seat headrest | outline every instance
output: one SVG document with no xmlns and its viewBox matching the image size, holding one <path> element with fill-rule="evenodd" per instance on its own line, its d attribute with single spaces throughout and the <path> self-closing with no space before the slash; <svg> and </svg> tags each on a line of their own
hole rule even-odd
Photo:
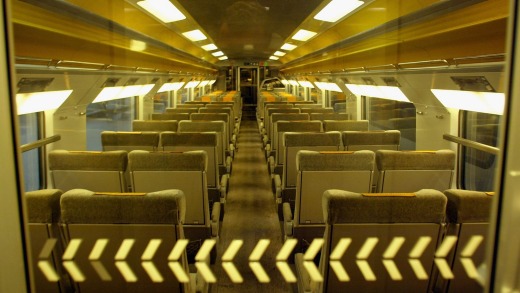
<svg viewBox="0 0 520 293">
<path fill-rule="evenodd" d="M 356 171 L 360 170 L 371 171 L 375 170 L 375 156 L 374 152 L 366 150 L 351 152 L 320 152 L 314 151 L 302 150 L 297 152 L 296 159 L 297 169 L 300 171 Z"/>
<path fill-rule="evenodd" d="M 31 191 L 25 193 L 25 200 L 27 205 L 28 215 L 28 223 L 58 223 L 60 219 L 60 200 L 62 193 L 62 191 L 58 189 L 47 189 L 43 190 Z"/>
<path fill-rule="evenodd" d="M 129 164 L 129 170 L 132 171 L 207 171 L 207 155 L 205 151 L 200 150 L 200 151 L 174 152 L 160 152 L 138 151 L 133 151 L 128 154 Z"/>
<path fill-rule="evenodd" d="M 340 146 L 341 142 L 341 133 L 337 132 L 327 132 L 323 133 L 317 132 L 284 132 L 284 144 L 286 147 L 299 146 Z"/>
<path fill-rule="evenodd" d="M 447 215 L 449 222 L 455 223 L 476 222 L 488 222 L 490 217 L 492 201 L 493 197 L 488 195 L 484 192 L 454 189 L 449 189 L 444 192 L 448 200 L 447 209 Z"/>
<path fill-rule="evenodd" d="M 126 171 L 128 161 L 127 156 L 127 152 L 122 150 L 116 151 L 93 152 L 87 151 L 82 151 L 78 152 L 63 150 L 53 150 L 48 154 L 49 170 L 72 170 L 95 171 Z"/>
<path fill-rule="evenodd" d="M 186 132 L 182 133 L 166 132 L 161 132 L 161 142 L 162 146 L 217 146 L 217 142 L 218 138 L 216 132 L 208 132 L 194 133 Z"/>
<path fill-rule="evenodd" d="M 344 146 L 351 145 L 400 145 L 400 130 L 389 130 L 387 131 L 346 131 L 342 132 Z"/>
<path fill-rule="evenodd" d="M 441 150 L 429 152 L 413 151 L 378 150 L 376 153 L 376 159 L 378 170 L 453 170 L 455 166 L 455 153 L 451 150 Z"/>
</svg>

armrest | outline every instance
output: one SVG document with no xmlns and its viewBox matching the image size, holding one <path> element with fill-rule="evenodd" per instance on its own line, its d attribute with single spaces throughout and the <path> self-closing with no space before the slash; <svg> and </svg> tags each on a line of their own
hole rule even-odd
<svg viewBox="0 0 520 293">
<path fill-rule="evenodd" d="M 292 236 L 293 234 L 293 217 L 291 209 L 290 204 L 286 202 L 287 203 L 283 203 L 283 210 L 284 228 L 284 232 L 285 236 Z"/>
<path fill-rule="evenodd" d="M 227 173 L 230 174 L 231 172 L 232 158 L 231 156 L 227 156 L 226 159 L 226 165 L 225 163 Z"/>
<path fill-rule="evenodd" d="M 277 203 L 282 203 L 282 197 L 281 199 L 282 189 L 282 181 L 279 175 L 275 175 L 274 179 L 275 189 L 275 198 Z"/>
<path fill-rule="evenodd" d="M 276 163 L 275 160 L 274 156 L 269 156 L 268 159 L 268 165 L 270 174 L 274 174 L 275 172 Z"/>
<path fill-rule="evenodd" d="M 227 194 L 228 182 L 229 178 L 229 174 L 224 174 L 221 179 L 220 186 L 220 201 L 221 203 L 225 203 L 226 202 Z"/>
<path fill-rule="evenodd" d="M 303 262 L 304 262 L 302 253 L 297 253 L 295 256 L 295 265 L 298 283 L 298 291 L 301 292 L 309 293 L 316 292 L 316 290 L 313 290 L 316 284 L 313 284 L 309 275 L 307 271 L 304 266 Z"/>
<path fill-rule="evenodd" d="M 211 217 L 211 229 L 212 237 L 218 237 L 219 233 L 219 222 L 221 209 L 221 205 L 219 202 L 215 202 L 213 205 L 213 207 Z"/>
<path fill-rule="evenodd" d="M 234 144 L 229 144 L 229 153 L 231 157 L 234 157 L 234 152 L 235 148 Z"/>
</svg>

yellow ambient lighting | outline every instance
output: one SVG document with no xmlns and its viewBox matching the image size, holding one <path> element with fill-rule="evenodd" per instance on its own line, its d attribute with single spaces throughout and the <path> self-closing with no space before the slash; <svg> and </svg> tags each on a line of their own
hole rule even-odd
<svg viewBox="0 0 520 293">
<path fill-rule="evenodd" d="M 147 84 L 143 85 L 122 86 L 114 87 L 104 87 L 92 103 L 94 103 L 112 100 L 130 97 L 137 96 L 143 96 L 147 94 L 154 86 L 154 84 Z"/>
<path fill-rule="evenodd" d="M 404 94 L 399 87 L 389 86 L 382 86 L 364 85 L 346 84 L 346 87 L 354 94 L 360 96 L 364 96 L 380 98 L 398 101 L 405 102 L 411 102 Z"/>
<path fill-rule="evenodd" d="M 201 82 L 199 81 L 191 81 L 184 87 L 187 88 L 194 88 Z"/>
<path fill-rule="evenodd" d="M 222 56 L 225 54 L 221 51 L 216 52 L 212 53 L 212 55 L 216 57 Z"/>
<path fill-rule="evenodd" d="M 199 87 L 203 87 L 209 84 L 209 80 L 204 80 L 206 81 L 202 81 L 198 86 Z"/>
<path fill-rule="evenodd" d="M 287 85 L 290 83 L 288 81 L 284 79 L 285 80 L 281 80 L 281 82 L 283 85 Z"/>
<path fill-rule="evenodd" d="M 136 40 L 131 40 L 130 43 L 130 50 L 134 51 L 139 52 L 146 50 L 147 46 L 145 42 L 140 41 Z"/>
<path fill-rule="evenodd" d="M 223 56 L 218 58 L 220 60 L 226 60 L 229 58 L 227 56 Z"/>
<path fill-rule="evenodd" d="M 197 29 L 198 30 L 194 30 L 182 33 L 185 37 L 194 42 L 204 40 L 208 38 L 201 32 L 201 31 Z"/>
<path fill-rule="evenodd" d="M 290 51 L 296 48 L 297 46 L 292 44 L 286 43 L 280 48 L 287 51 Z"/>
<path fill-rule="evenodd" d="M 306 41 L 313 37 L 318 33 L 310 31 L 302 29 L 301 29 L 291 38 L 293 39 L 301 41 Z"/>
<path fill-rule="evenodd" d="M 299 86 L 298 82 L 294 80 L 290 80 L 288 81 L 290 85 L 297 86 Z"/>
<path fill-rule="evenodd" d="M 313 19 L 329 22 L 335 22 L 348 14 L 356 9 L 365 3 L 363 1 L 353 0 L 332 0 L 329 4 L 322 9 Z"/>
<path fill-rule="evenodd" d="M 307 81 L 298 81 L 298 82 L 302 87 L 309 88 L 314 88 L 314 87 L 311 82 Z"/>
<path fill-rule="evenodd" d="M 64 90 L 62 91 L 36 92 L 30 93 L 24 93 L 16 94 L 17 111 L 19 115 L 38 112 L 55 109 L 59 108 L 64 101 L 69 97 L 73 90 Z"/>
<path fill-rule="evenodd" d="M 286 55 L 286 53 L 285 52 L 277 51 L 273 54 L 276 56 L 281 56 L 279 57 Z"/>
<path fill-rule="evenodd" d="M 334 83 L 328 82 L 315 82 L 315 84 L 319 89 L 323 90 L 327 90 L 337 92 L 342 92 L 338 85 Z"/>
<path fill-rule="evenodd" d="M 278 60 L 279 58 L 275 56 L 270 56 L 269 59 L 272 60 Z"/>
<path fill-rule="evenodd" d="M 181 20 L 186 19 L 186 16 L 180 11 L 168 0 L 146 0 L 144 1 L 140 1 L 136 3 L 153 15 L 160 19 L 162 22 L 167 23 L 173 22 Z"/>
<path fill-rule="evenodd" d="M 216 45 L 214 44 L 208 44 L 201 47 L 202 48 L 207 51 L 211 51 L 216 50 L 218 49 Z"/>
<path fill-rule="evenodd" d="M 158 93 L 163 92 L 179 90 L 185 83 L 183 82 L 175 82 L 171 83 L 167 83 L 163 84 L 159 90 L 158 89 Z"/>
<path fill-rule="evenodd" d="M 210 80 L 208 84 L 208 85 L 212 85 L 217 81 L 215 80 Z"/>
<path fill-rule="evenodd" d="M 503 114 L 505 103 L 505 96 L 503 93 L 487 92 L 478 92 L 455 90 L 449 90 L 431 89 L 432 92 L 441 103 L 447 108 L 452 108 L 499 115 Z"/>
</svg>

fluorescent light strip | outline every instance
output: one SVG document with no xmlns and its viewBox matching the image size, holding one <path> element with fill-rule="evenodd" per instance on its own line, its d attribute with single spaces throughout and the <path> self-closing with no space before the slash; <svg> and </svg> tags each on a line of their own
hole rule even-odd
<svg viewBox="0 0 520 293">
<path fill-rule="evenodd" d="M 229 58 L 227 56 L 223 56 L 218 58 L 220 60 L 226 60 Z"/>
<path fill-rule="evenodd" d="M 291 38 L 293 39 L 301 41 L 306 41 L 313 37 L 318 33 L 310 31 L 302 29 L 301 29 Z"/>
<path fill-rule="evenodd" d="M 276 56 L 281 56 L 279 57 L 286 55 L 286 53 L 285 52 L 277 51 L 273 54 Z"/>
<path fill-rule="evenodd" d="M 197 86 L 199 87 L 203 87 L 209 84 L 209 80 L 207 80 L 200 82 L 201 83 Z"/>
<path fill-rule="evenodd" d="M 201 31 L 197 29 L 198 30 L 194 30 L 182 33 L 185 37 L 194 42 L 204 40 L 208 38 L 201 32 Z"/>
<path fill-rule="evenodd" d="M 297 86 L 299 86 L 299 83 L 295 80 L 290 80 L 288 81 L 290 85 Z"/>
<path fill-rule="evenodd" d="M 192 81 L 188 82 L 188 84 L 186 84 L 185 88 L 194 88 L 201 82 L 199 81 Z"/>
<path fill-rule="evenodd" d="M 176 82 L 172 83 L 167 83 L 163 84 L 159 90 L 158 89 L 158 93 L 162 92 L 178 90 L 186 83 L 183 82 Z"/>
<path fill-rule="evenodd" d="M 314 88 L 314 87 L 311 82 L 307 81 L 298 81 L 298 82 L 302 87 L 309 88 Z"/>
<path fill-rule="evenodd" d="M 221 51 L 216 52 L 212 53 L 212 55 L 216 57 L 222 56 L 225 54 Z"/>
<path fill-rule="evenodd" d="M 281 79 L 281 83 L 284 85 L 288 85 L 289 83 L 287 80 L 283 79 L 282 81 Z"/>
<path fill-rule="evenodd" d="M 270 56 L 269 59 L 272 60 L 277 60 L 280 58 L 275 56 Z"/>
<path fill-rule="evenodd" d="M 342 91 L 337 84 L 329 82 L 316 82 L 314 83 L 319 89 L 323 90 L 327 90 L 337 92 L 342 92 Z"/>
<path fill-rule="evenodd" d="M 137 4 L 162 21 L 162 22 L 167 23 L 173 22 L 181 20 L 186 19 L 186 16 L 180 11 L 168 0 L 146 0 L 137 2 Z"/>
<path fill-rule="evenodd" d="M 297 46 L 292 44 L 286 43 L 280 48 L 287 51 L 290 51 L 296 48 Z"/>
<path fill-rule="evenodd" d="M 19 115 L 38 112 L 55 109 L 59 108 L 65 100 L 69 97 L 73 90 L 64 90 L 62 91 L 36 92 L 30 93 L 24 93 L 16 94 L 17 111 Z"/>
<path fill-rule="evenodd" d="M 146 84 L 144 85 L 121 86 L 115 87 L 105 87 L 97 96 L 92 103 L 94 103 L 124 98 L 135 96 L 143 96 L 147 94 L 154 86 L 154 84 Z"/>
<path fill-rule="evenodd" d="M 329 4 L 322 9 L 313 19 L 329 22 L 335 22 L 342 18 L 359 7 L 365 3 L 363 1 L 353 0 L 332 0 Z"/>
<path fill-rule="evenodd" d="M 214 44 L 206 44 L 208 45 L 201 46 L 201 48 L 207 51 L 211 51 L 216 50 L 218 49 L 216 45 Z"/>
<path fill-rule="evenodd" d="M 360 96 L 364 96 L 380 98 L 398 101 L 405 102 L 411 102 L 404 94 L 399 87 L 385 86 L 361 85 L 350 84 L 346 84 L 346 87 L 354 94 Z"/>
<path fill-rule="evenodd" d="M 447 108 L 451 108 L 499 115 L 503 114 L 505 103 L 505 96 L 503 93 L 485 92 L 478 92 L 454 90 L 431 89 L 432 92 L 441 103 Z"/>
<path fill-rule="evenodd" d="M 217 81 L 215 80 L 210 80 L 208 84 L 208 85 L 212 85 Z"/>
</svg>

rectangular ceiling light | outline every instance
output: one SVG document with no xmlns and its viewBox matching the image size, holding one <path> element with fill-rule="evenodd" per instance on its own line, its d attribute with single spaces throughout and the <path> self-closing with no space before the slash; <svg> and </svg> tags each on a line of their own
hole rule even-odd
<svg viewBox="0 0 520 293">
<path fill-rule="evenodd" d="M 223 56 L 218 58 L 220 60 L 226 60 L 229 58 L 227 56 Z"/>
<path fill-rule="evenodd" d="M 285 52 L 277 51 L 273 54 L 276 56 L 281 56 L 279 57 L 286 55 L 286 53 Z"/>
<path fill-rule="evenodd" d="M 288 81 L 290 85 L 297 86 L 299 86 L 299 83 L 295 80 L 290 80 Z"/>
<path fill-rule="evenodd" d="M 216 79 L 212 80 L 210 80 L 208 84 L 209 85 L 213 85 L 216 81 Z"/>
<path fill-rule="evenodd" d="M 62 91 L 34 92 L 32 93 L 22 93 L 16 94 L 17 111 L 19 115 L 38 112 L 55 109 L 59 108 L 64 101 L 69 97 L 73 90 L 64 90 Z"/>
<path fill-rule="evenodd" d="M 191 81 L 187 83 L 185 87 L 186 88 L 194 88 L 201 82 L 199 81 Z"/>
<path fill-rule="evenodd" d="M 222 56 L 225 54 L 221 51 L 217 51 L 217 52 L 212 53 L 213 56 L 218 57 Z"/>
<path fill-rule="evenodd" d="M 280 58 L 275 56 L 270 56 L 269 59 L 272 60 L 277 60 Z"/>
<path fill-rule="evenodd" d="M 319 89 L 323 90 L 327 90 L 337 92 L 342 92 L 342 91 L 337 84 L 329 82 L 315 82 L 315 84 Z"/>
<path fill-rule="evenodd" d="M 302 29 L 301 29 L 291 38 L 293 39 L 301 41 L 306 41 L 313 37 L 318 33 L 310 31 Z"/>
<path fill-rule="evenodd" d="M 201 47 L 203 48 L 203 49 L 207 51 L 211 51 L 216 50 L 218 49 L 216 45 L 214 44 L 208 44 Z"/>
<path fill-rule="evenodd" d="M 152 84 L 146 84 L 144 85 L 118 86 L 119 87 L 104 87 L 101 91 L 96 97 L 92 103 L 94 103 L 112 100 L 131 97 L 136 96 L 144 96 L 156 85 Z"/>
<path fill-rule="evenodd" d="M 158 89 L 158 93 L 163 92 L 178 90 L 186 83 L 183 82 L 175 82 L 171 83 L 167 83 L 163 84 L 159 90 Z"/>
<path fill-rule="evenodd" d="M 287 80 L 283 79 L 282 78 L 281 83 L 284 85 L 288 85 L 289 83 Z"/>
<path fill-rule="evenodd" d="M 201 31 L 197 29 L 198 30 L 194 30 L 182 33 L 185 37 L 194 42 L 204 40 L 208 38 L 206 36 Z"/>
<path fill-rule="evenodd" d="M 346 84 L 346 87 L 354 94 L 358 96 L 362 96 L 373 97 L 392 100 L 404 102 L 411 102 L 402 91 L 399 87 L 391 86 L 380 86 L 366 85 Z"/>
<path fill-rule="evenodd" d="M 447 108 L 451 108 L 499 115 L 503 114 L 505 103 L 505 96 L 503 93 L 487 92 L 479 92 L 455 90 L 451 90 L 431 89 L 432 92 L 439 101 Z"/>
<path fill-rule="evenodd" d="M 287 51 L 290 51 L 296 48 L 297 46 L 292 44 L 286 43 L 280 48 Z"/>
<path fill-rule="evenodd" d="M 307 81 L 298 81 L 298 82 L 302 87 L 309 88 L 314 88 L 314 87 L 311 82 Z"/>
<path fill-rule="evenodd" d="M 332 0 L 329 4 L 322 9 L 313 19 L 329 22 L 335 22 L 342 18 L 359 7 L 365 3 L 363 1 L 353 0 Z"/>
<path fill-rule="evenodd" d="M 209 84 L 209 80 L 205 80 L 201 82 L 200 83 L 198 86 L 199 87 L 203 87 Z"/>
<path fill-rule="evenodd" d="M 146 0 L 137 2 L 137 4 L 162 21 L 162 22 L 167 23 L 173 22 L 181 20 L 186 19 L 186 16 L 180 11 L 168 0 Z"/>
</svg>

